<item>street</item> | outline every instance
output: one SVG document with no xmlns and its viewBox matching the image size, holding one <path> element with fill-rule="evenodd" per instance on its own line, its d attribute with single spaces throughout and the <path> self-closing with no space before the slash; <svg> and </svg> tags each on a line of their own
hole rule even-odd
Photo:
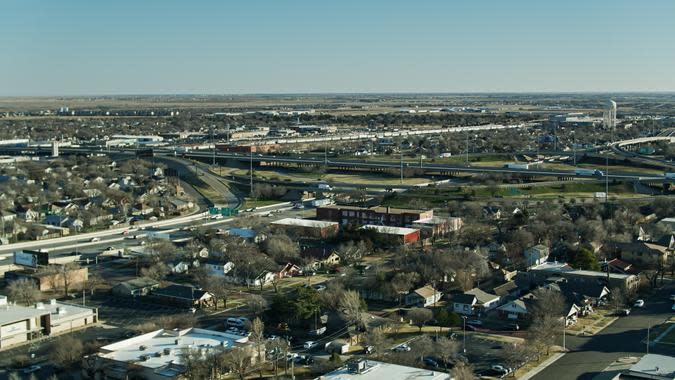
<svg viewBox="0 0 675 380">
<path fill-rule="evenodd" d="M 536 380 L 543 380 L 556 379 L 560 380 L 573 379 L 592 379 L 618 358 L 626 356 L 640 356 L 646 353 L 646 346 L 643 341 L 647 336 L 647 329 L 659 324 L 673 315 L 671 308 L 673 302 L 668 299 L 670 294 L 675 292 L 675 284 L 669 280 L 662 288 L 657 290 L 651 295 L 645 298 L 645 305 L 643 309 L 633 308 L 629 316 L 620 318 L 597 335 L 590 337 L 584 337 L 568 336 L 566 342 L 567 348 L 571 351 L 532 378 Z M 672 355 L 675 350 L 667 350 L 662 347 L 650 347 L 650 353 L 656 353 Z"/>
</svg>

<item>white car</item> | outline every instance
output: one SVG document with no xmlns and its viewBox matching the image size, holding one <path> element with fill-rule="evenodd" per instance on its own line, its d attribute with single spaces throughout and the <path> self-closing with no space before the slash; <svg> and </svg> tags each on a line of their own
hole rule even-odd
<svg viewBox="0 0 675 380">
<path fill-rule="evenodd" d="M 404 343 L 405 344 L 401 344 L 393 348 L 393 351 L 398 352 L 407 352 L 411 351 L 411 349 L 409 345 Z"/>
<path fill-rule="evenodd" d="M 307 349 L 311 349 L 317 346 L 318 346 L 318 342 L 312 341 L 306 341 L 303 345 L 304 348 Z"/>
<path fill-rule="evenodd" d="M 639 298 L 636 302 L 635 300 L 634 307 L 636 307 L 640 308 L 644 307 L 645 303 L 644 300 L 640 299 Z"/>
<path fill-rule="evenodd" d="M 675 294 L 671 294 L 669 298 L 671 301 L 675 301 Z"/>
<path fill-rule="evenodd" d="M 100 238 L 96 237 L 94 237 L 89 240 L 92 242 L 96 242 L 100 241 Z"/>
</svg>

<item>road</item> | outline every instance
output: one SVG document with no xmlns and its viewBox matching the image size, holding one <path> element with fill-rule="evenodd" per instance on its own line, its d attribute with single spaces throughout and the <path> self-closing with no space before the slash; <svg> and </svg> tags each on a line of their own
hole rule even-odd
<svg viewBox="0 0 675 380">
<path fill-rule="evenodd" d="M 646 299 L 645 308 L 639 309 L 633 308 L 629 316 L 620 318 L 597 335 L 590 337 L 583 337 L 567 336 L 567 347 L 571 351 L 532 378 L 536 380 L 568 380 L 577 379 L 590 380 L 612 363 L 621 357 L 630 356 L 640 356 L 646 353 L 646 346 L 643 342 L 647 335 L 647 329 L 651 326 L 655 326 L 674 315 L 671 309 L 672 303 L 668 298 L 671 293 L 675 293 L 675 283 L 667 282 L 665 286 Z M 650 347 L 650 352 L 673 355 L 675 350 L 666 350 L 661 347 Z"/>
</svg>

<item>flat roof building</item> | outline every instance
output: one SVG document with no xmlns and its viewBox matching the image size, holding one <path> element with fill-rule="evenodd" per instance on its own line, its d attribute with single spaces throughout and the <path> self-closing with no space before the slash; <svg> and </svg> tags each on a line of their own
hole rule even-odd
<svg viewBox="0 0 675 380">
<path fill-rule="evenodd" d="M 449 374 L 441 372 L 393 364 L 370 360 L 357 360 L 315 379 L 316 380 L 379 380 L 383 379 L 390 380 L 404 380 L 415 379 L 438 380 L 446 380 L 450 379 Z"/>
<path fill-rule="evenodd" d="M 99 353 L 93 357 L 94 361 L 104 369 L 105 378 L 125 379 L 133 371 L 137 371 L 140 378 L 152 380 L 159 379 L 174 379 L 180 377 L 186 370 L 183 360 L 186 351 L 191 349 L 198 350 L 204 354 L 211 352 L 225 351 L 235 348 L 248 349 L 254 354 L 247 336 L 243 336 L 196 328 L 190 328 L 181 330 L 167 330 L 161 329 L 104 346 L 99 349 Z M 92 357 L 83 359 L 87 362 L 92 362 Z"/>
<path fill-rule="evenodd" d="M 334 221 L 344 225 L 350 224 L 363 225 L 369 224 L 402 227 L 407 227 L 412 225 L 417 220 L 434 218 L 433 210 L 426 210 L 402 209 L 380 206 L 367 208 L 361 207 L 334 205 L 318 207 L 316 210 L 317 219 Z"/>
<path fill-rule="evenodd" d="M 374 231 L 379 235 L 389 237 L 393 237 L 398 240 L 402 244 L 411 244 L 420 241 L 420 230 L 411 228 L 399 227 L 386 226 L 378 225 L 365 225 L 360 229 L 366 230 L 370 230 Z"/>
<path fill-rule="evenodd" d="M 31 307 L 23 306 L 8 302 L 6 295 L 0 295 L 0 351 L 26 343 L 32 340 L 44 338 L 69 332 L 95 325 L 98 321 L 97 309 L 60 302 L 53 299 L 46 303 L 40 302 Z"/>
<path fill-rule="evenodd" d="M 271 225 L 277 227 L 303 235 L 318 238 L 326 238 L 334 236 L 339 232 L 339 224 L 335 222 L 294 218 L 284 218 L 271 223 Z"/>
</svg>

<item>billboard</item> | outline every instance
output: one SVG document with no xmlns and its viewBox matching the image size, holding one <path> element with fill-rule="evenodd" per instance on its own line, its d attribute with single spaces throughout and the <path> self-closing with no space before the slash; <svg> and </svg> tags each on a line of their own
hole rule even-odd
<svg viewBox="0 0 675 380">
<path fill-rule="evenodd" d="M 36 268 L 40 265 L 48 265 L 48 253 L 44 252 L 24 250 L 25 251 L 14 252 L 14 263 L 17 265 L 27 266 L 29 267 Z"/>
</svg>

